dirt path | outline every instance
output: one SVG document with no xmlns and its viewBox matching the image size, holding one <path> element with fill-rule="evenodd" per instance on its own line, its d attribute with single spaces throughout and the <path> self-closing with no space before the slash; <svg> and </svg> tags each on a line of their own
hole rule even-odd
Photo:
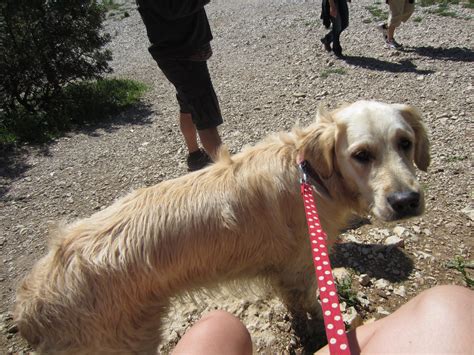
<svg viewBox="0 0 474 355">
<path fill-rule="evenodd" d="M 209 64 L 224 115 L 223 139 L 233 151 L 256 142 L 271 132 L 290 129 L 298 119 L 304 125 L 312 120 L 319 104 L 324 101 L 332 107 L 359 99 L 369 99 L 412 104 L 420 110 L 429 128 L 432 145 L 432 164 L 428 173 L 419 175 L 428 195 L 426 214 L 421 218 L 385 225 L 377 222 L 347 233 L 336 249 L 333 263 L 349 272 L 352 282 L 345 290 L 357 299 L 355 309 L 364 320 L 382 317 L 423 290 L 438 284 L 465 284 L 459 271 L 446 266 L 457 256 L 472 260 L 473 189 L 472 182 L 472 130 L 474 67 L 472 11 L 461 6 L 451 6 L 458 17 L 442 17 L 428 12 L 429 8 L 417 7 L 413 18 L 397 32 L 397 40 L 405 45 L 406 50 L 399 52 L 383 49 L 381 34 L 376 31 L 374 17 L 367 8 L 386 10 L 386 5 L 369 0 L 354 0 L 350 7 L 351 24 L 341 37 L 346 60 L 338 60 L 325 52 L 318 39 L 326 32 L 319 20 L 320 2 L 253 0 L 226 1 L 216 0 L 207 7 L 215 38 L 213 42 L 214 55 Z M 26 146 L 3 152 L 0 161 L 0 325 L 0 353 L 29 349 L 12 328 L 10 311 L 17 282 L 46 250 L 48 221 L 69 220 L 90 215 L 132 189 L 153 184 L 185 173 L 184 148 L 176 121 L 177 109 L 172 88 L 159 71 L 147 52 L 147 41 L 143 27 L 132 3 L 124 5 L 131 17 L 110 19 L 107 28 L 113 36 L 114 75 L 144 81 L 152 87 L 142 106 L 96 126 L 90 126 L 59 139 L 41 148 Z M 287 311 L 278 300 L 253 289 L 246 293 L 223 292 L 212 297 L 200 294 L 194 302 L 176 302 L 161 352 L 166 352 L 203 311 L 215 308 L 227 309 L 240 317 L 251 331 L 257 352 L 302 352 L 301 342 L 293 333 Z M 404 242 L 402 249 L 387 244 L 387 237 L 400 236 Z"/>
</svg>

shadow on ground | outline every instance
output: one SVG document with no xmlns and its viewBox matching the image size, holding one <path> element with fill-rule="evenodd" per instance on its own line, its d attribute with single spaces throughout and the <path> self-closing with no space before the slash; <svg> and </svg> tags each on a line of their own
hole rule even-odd
<svg viewBox="0 0 474 355">
<path fill-rule="evenodd" d="M 54 140 L 46 143 L 38 144 L 12 145 L 0 145 L 0 201 L 4 201 L 12 183 L 16 180 L 22 178 L 31 167 L 27 162 L 28 158 L 31 154 L 46 156 L 50 156 L 50 145 L 54 143 Z M 143 103 L 139 103 L 118 114 L 99 122 L 90 123 L 86 123 L 82 126 L 76 127 L 69 132 L 65 132 L 65 134 L 71 134 L 80 133 L 92 136 L 97 136 L 102 135 L 104 131 L 108 133 L 112 133 L 124 126 L 130 126 L 145 125 L 150 123 L 153 113 L 149 105 Z"/>
<path fill-rule="evenodd" d="M 459 47 L 446 48 L 438 47 L 426 46 L 428 47 L 408 47 L 403 50 L 406 52 L 411 52 L 423 56 L 438 60 L 446 60 L 464 62 L 474 62 L 474 51 L 467 48 Z"/>
<path fill-rule="evenodd" d="M 343 60 L 348 64 L 371 70 L 398 73 L 406 72 L 407 73 L 414 73 L 420 75 L 432 74 L 435 71 L 431 70 L 425 70 L 417 69 L 416 65 L 411 61 L 407 59 L 401 60 L 398 62 L 390 62 L 381 60 L 376 58 L 361 56 L 344 56 Z"/>
<path fill-rule="evenodd" d="M 333 248 L 333 252 L 331 256 L 331 264 L 334 268 L 339 267 L 351 268 L 360 274 L 365 274 L 378 279 L 382 278 L 392 282 L 399 282 L 407 280 L 414 267 L 412 259 L 401 249 L 393 245 L 373 244 L 363 244 L 351 242 L 336 244 Z"/>
</svg>

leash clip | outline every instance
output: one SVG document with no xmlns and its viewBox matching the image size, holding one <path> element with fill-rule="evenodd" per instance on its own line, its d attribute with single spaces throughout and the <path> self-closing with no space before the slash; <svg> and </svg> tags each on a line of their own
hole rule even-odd
<svg viewBox="0 0 474 355">
<path fill-rule="evenodd" d="M 307 167 L 307 162 L 305 159 L 298 164 L 298 166 L 300 173 L 300 184 L 304 183 L 309 184 L 309 178 L 307 172 L 306 173 Z"/>
</svg>

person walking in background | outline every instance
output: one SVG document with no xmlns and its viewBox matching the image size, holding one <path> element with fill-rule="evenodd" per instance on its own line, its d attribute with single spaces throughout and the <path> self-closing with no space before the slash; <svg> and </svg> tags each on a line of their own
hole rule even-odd
<svg viewBox="0 0 474 355">
<path fill-rule="evenodd" d="M 349 11 L 347 3 L 347 0 L 322 0 L 322 5 L 321 18 L 325 27 L 330 28 L 332 23 L 331 31 L 327 33 L 325 37 L 321 38 L 321 41 L 326 51 L 331 52 L 331 49 L 337 57 L 342 57 L 342 48 L 340 42 L 340 36 L 344 29 L 348 27 L 349 21 Z"/>
<path fill-rule="evenodd" d="M 175 86 L 177 100 L 180 108 L 179 119 L 180 127 L 188 151 L 187 162 L 189 171 L 199 170 L 209 164 L 214 160 L 221 141 L 217 128 L 223 122 L 218 100 L 210 76 L 207 63 L 212 54 L 210 42 L 213 38 L 204 6 L 208 4 L 210 0 L 136 0 L 139 12 L 145 25 L 150 44 L 149 51 L 168 80 Z M 199 147 L 198 136 L 204 149 Z"/>
<path fill-rule="evenodd" d="M 400 26 L 401 23 L 406 21 L 410 18 L 414 11 L 414 0 L 386 0 L 389 6 L 389 16 L 388 23 L 382 23 L 378 24 L 378 28 L 382 33 L 385 43 L 386 48 L 393 49 L 401 49 L 402 45 L 396 41 L 394 37 L 395 29 Z"/>
</svg>

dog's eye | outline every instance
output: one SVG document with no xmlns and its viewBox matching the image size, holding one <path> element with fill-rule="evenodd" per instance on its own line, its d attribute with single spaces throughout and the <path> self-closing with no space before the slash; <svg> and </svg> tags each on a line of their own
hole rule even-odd
<svg viewBox="0 0 474 355">
<path fill-rule="evenodd" d="M 351 157 L 361 163 L 367 163 L 371 161 L 373 157 L 372 156 L 369 151 L 365 150 L 355 152 Z"/>
<path fill-rule="evenodd" d="M 405 150 L 403 151 L 408 151 L 412 146 L 412 142 L 409 140 L 404 138 L 399 141 L 399 145 L 400 149 Z"/>
</svg>

